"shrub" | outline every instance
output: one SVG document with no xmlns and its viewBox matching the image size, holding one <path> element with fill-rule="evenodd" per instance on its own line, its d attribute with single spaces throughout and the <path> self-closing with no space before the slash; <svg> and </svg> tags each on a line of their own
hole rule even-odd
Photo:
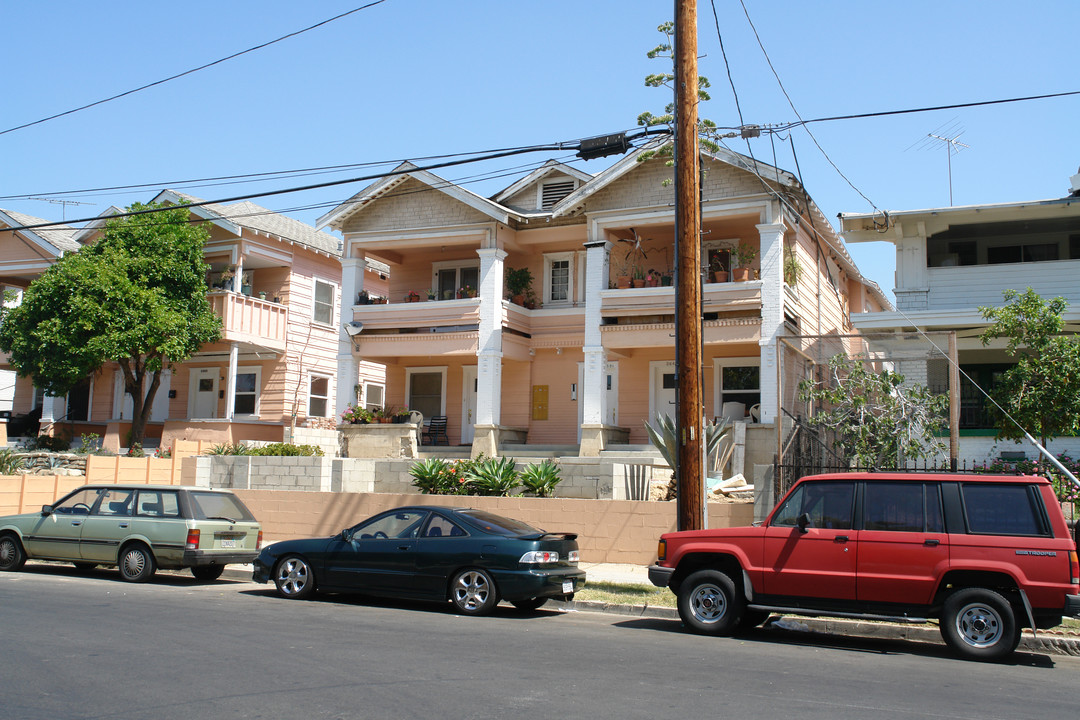
<svg viewBox="0 0 1080 720">
<path fill-rule="evenodd" d="M 80 439 L 80 444 L 76 452 L 83 455 L 94 454 L 101 450 L 102 446 L 100 436 L 94 433 L 83 434 Z"/>
<path fill-rule="evenodd" d="M 42 434 L 34 438 L 30 438 L 25 441 L 23 445 L 24 449 L 29 451 L 38 450 L 57 452 L 62 452 L 69 449 L 71 442 L 70 437 L 56 436 L 55 437 Z"/>
<path fill-rule="evenodd" d="M 23 463 L 21 459 L 16 456 L 14 451 L 8 448 L 0 448 L 0 475 L 14 475 L 19 473 L 23 467 Z"/>
<path fill-rule="evenodd" d="M 529 491 L 540 497 L 553 497 L 555 486 L 561 482 L 561 470 L 552 460 L 546 460 L 540 464 L 530 464 L 520 473 L 520 483 Z"/>
<path fill-rule="evenodd" d="M 252 449 L 247 446 L 243 443 L 225 443 L 212 446 L 205 454 L 216 455 L 248 455 L 252 454 Z"/>
<path fill-rule="evenodd" d="M 449 464 L 440 458 L 430 458 L 415 464 L 408 470 L 413 479 L 413 485 L 424 494 L 447 494 L 445 490 Z"/>
<path fill-rule="evenodd" d="M 361 407 L 355 407 L 349 404 L 346 409 L 341 415 L 341 420 L 343 424 L 367 424 L 371 422 L 373 418 L 372 413 L 365 408 Z"/>
<path fill-rule="evenodd" d="M 511 491 L 519 485 L 519 476 L 515 467 L 516 461 L 512 458 L 505 457 L 498 459 L 493 458 L 477 463 L 471 472 L 471 484 L 474 494 L 486 496 L 509 496 Z"/>
<path fill-rule="evenodd" d="M 289 443 L 272 443 L 265 446 L 247 449 L 247 453 L 240 453 L 256 456 L 312 456 L 319 457 L 325 455 L 320 447 L 311 445 L 297 445 Z"/>
</svg>

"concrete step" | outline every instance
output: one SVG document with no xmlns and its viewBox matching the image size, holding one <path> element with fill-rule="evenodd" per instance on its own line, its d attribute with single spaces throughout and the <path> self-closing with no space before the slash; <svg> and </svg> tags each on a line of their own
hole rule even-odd
<svg viewBox="0 0 1080 720">
<path fill-rule="evenodd" d="M 579 454 L 579 446 L 575 445 L 505 444 L 499 447 L 500 456 L 507 457 L 514 457 L 515 459 L 532 458 L 546 459 L 570 456 L 576 458 Z"/>
</svg>

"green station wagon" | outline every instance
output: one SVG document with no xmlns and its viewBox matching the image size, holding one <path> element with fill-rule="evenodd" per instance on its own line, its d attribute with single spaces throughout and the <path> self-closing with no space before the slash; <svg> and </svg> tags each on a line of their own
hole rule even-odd
<svg viewBox="0 0 1080 720">
<path fill-rule="evenodd" d="M 117 566 L 124 581 L 145 582 L 159 569 L 190 568 L 197 579 L 216 580 L 228 563 L 250 563 L 257 556 L 263 539 L 260 525 L 240 499 L 230 491 L 196 487 L 157 485 L 92 485 L 79 488 L 53 504 L 43 506 L 40 512 L 0 517 L 0 571 L 18 571 L 28 558 L 71 562 L 82 570 L 100 565 Z"/>
</svg>

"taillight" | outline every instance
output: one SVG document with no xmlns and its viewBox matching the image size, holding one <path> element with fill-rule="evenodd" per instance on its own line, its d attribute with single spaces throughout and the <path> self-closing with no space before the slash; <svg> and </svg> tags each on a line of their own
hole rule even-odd
<svg viewBox="0 0 1080 720">
<path fill-rule="evenodd" d="M 256 546 L 255 550 L 260 550 L 263 539 L 263 533 L 260 529 L 257 536 Z"/>
<path fill-rule="evenodd" d="M 551 551 L 532 551 L 524 553 L 518 561 L 522 564 L 546 564 L 557 563 L 559 560 L 559 553 Z"/>
<path fill-rule="evenodd" d="M 579 551 L 573 550 L 574 551 L 569 551 L 567 559 L 569 563 L 573 564 L 577 564 L 579 561 Z"/>
<path fill-rule="evenodd" d="M 658 543 L 658 548 L 657 555 L 659 561 L 664 561 L 666 558 L 667 547 L 666 544 L 666 540 L 660 539 Z"/>
<path fill-rule="evenodd" d="M 193 550 L 198 548 L 200 539 L 200 529 L 190 529 L 188 532 L 185 544 L 185 549 Z"/>
<path fill-rule="evenodd" d="M 1075 585 L 1080 585 L 1080 560 L 1078 560 L 1078 554 L 1075 550 L 1069 552 L 1070 560 L 1070 565 L 1071 583 Z"/>
</svg>

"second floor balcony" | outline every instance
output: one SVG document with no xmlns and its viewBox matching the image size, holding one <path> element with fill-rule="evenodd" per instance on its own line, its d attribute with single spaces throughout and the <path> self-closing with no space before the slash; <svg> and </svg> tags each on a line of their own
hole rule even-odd
<svg viewBox="0 0 1080 720">
<path fill-rule="evenodd" d="M 285 305 L 234 292 L 212 292 L 207 295 L 213 311 L 222 321 L 222 340 L 261 347 L 280 352 L 285 350 L 288 315 L 288 309 Z"/>
</svg>

